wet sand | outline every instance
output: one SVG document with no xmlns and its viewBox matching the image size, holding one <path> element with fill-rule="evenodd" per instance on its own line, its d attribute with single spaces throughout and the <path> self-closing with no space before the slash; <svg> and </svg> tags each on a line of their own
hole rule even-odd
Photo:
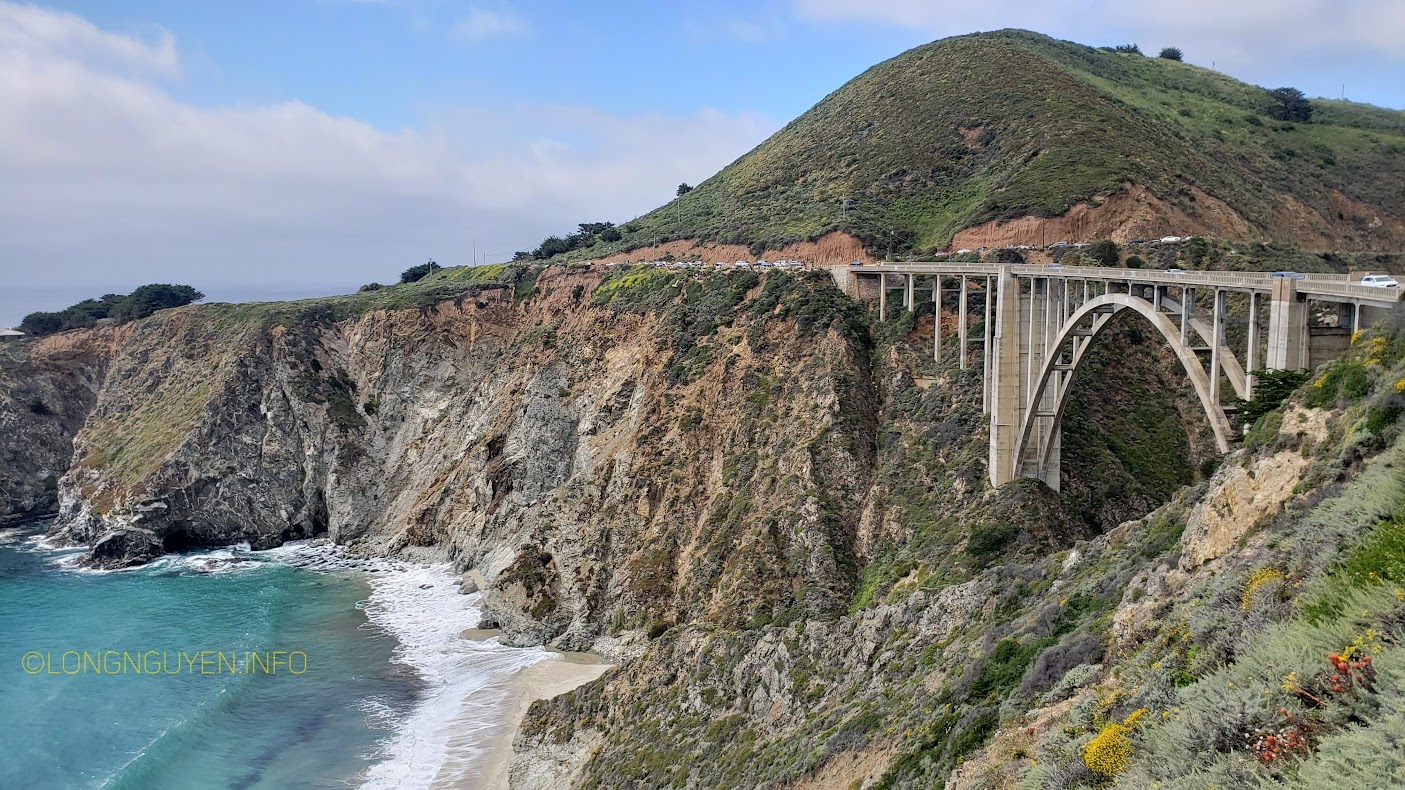
<svg viewBox="0 0 1405 790">
<path fill-rule="evenodd" d="M 508 772 L 513 755 L 512 743 L 532 702 L 557 696 L 572 690 L 599 677 L 614 666 L 594 654 L 553 651 L 554 657 L 537 662 L 519 671 L 509 683 L 510 709 L 503 725 L 493 736 L 487 755 L 479 763 L 484 767 L 477 776 L 468 777 L 458 787 L 484 790 L 508 790 Z M 486 639 L 498 635 L 498 630 L 471 629 L 464 632 L 464 639 Z"/>
</svg>

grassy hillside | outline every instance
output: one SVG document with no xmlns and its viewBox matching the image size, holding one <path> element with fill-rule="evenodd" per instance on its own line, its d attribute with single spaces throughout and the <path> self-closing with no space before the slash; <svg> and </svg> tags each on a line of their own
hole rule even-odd
<svg viewBox="0 0 1405 790">
<path fill-rule="evenodd" d="M 589 248 L 580 254 L 592 256 L 669 239 L 691 238 L 774 249 L 837 229 L 849 229 L 877 251 L 928 251 L 946 246 L 956 231 L 991 220 L 1059 216 L 1081 201 L 1117 193 L 1133 183 L 1193 222 L 1209 213 L 1224 215 L 1240 236 L 1294 239 L 1316 248 L 1377 249 L 1401 245 L 1405 232 L 1405 113 L 1339 101 L 1316 101 L 1314 122 L 1294 124 L 1268 118 L 1268 91 L 1189 64 L 1100 50 L 1023 31 L 1001 31 L 940 40 L 878 64 L 839 89 L 748 154 L 673 202 L 623 226 L 622 240 Z"/>
</svg>

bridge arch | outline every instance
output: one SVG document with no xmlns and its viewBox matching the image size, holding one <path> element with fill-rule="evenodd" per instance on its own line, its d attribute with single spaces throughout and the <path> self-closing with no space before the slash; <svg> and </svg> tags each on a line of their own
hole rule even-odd
<svg viewBox="0 0 1405 790">
<path fill-rule="evenodd" d="M 1084 359 L 1087 350 L 1107 328 L 1115 315 L 1126 310 L 1133 310 L 1155 328 L 1175 353 L 1194 388 L 1212 429 L 1219 452 L 1229 452 L 1231 428 L 1227 414 L 1213 396 L 1210 377 L 1193 349 L 1180 343 L 1180 328 L 1146 299 L 1126 293 L 1105 293 L 1078 306 L 1059 329 L 1041 364 L 1038 376 L 1030 389 L 1029 405 L 1024 411 L 1012 456 L 1011 477 L 1019 477 L 1024 469 L 1032 467 L 1043 478 L 1067 403 L 1072 382 Z M 1042 412 L 1038 408 L 1052 385 L 1052 408 Z M 1035 425 L 1041 421 L 1046 421 L 1040 442 L 1034 438 Z"/>
</svg>

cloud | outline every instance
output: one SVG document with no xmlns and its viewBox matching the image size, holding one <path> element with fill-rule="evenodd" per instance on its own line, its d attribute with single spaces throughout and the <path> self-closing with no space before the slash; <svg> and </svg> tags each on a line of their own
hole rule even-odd
<svg viewBox="0 0 1405 790">
<path fill-rule="evenodd" d="M 179 74 L 180 66 L 174 38 L 169 32 L 162 31 L 154 43 L 132 37 L 103 31 L 81 17 L 71 13 L 54 11 L 31 5 L 0 3 L 0 52 L 9 58 L 62 59 L 102 68 L 141 71 L 171 76 Z"/>
<path fill-rule="evenodd" d="M 95 64 L 93 49 L 166 72 L 180 65 L 172 43 L 153 44 L 97 30 L 73 15 L 45 12 L 19 7 L 40 34 L 27 39 L 6 26 L 0 57 L 0 150 L 0 263 L 8 289 L 71 281 L 97 293 L 151 281 L 188 282 L 216 298 L 252 284 L 327 290 L 394 278 L 404 267 L 431 257 L 446 265 L 471 263 L 471 249 L 498 253 L 531 247 L 547 234 L 569 231 L 579 222 L 628 219 L 670 199 L 678 181 L 698 182 L 749 149 L 779 126 L 763 116 L 704 110 L 684 115 L 652 114 L 618 115 L 579 105 L 440 108 L 421 129 L 387 131 L 295 101 L 259 106 L 206 107 L 178 101 L 153 76 Z M 54 47 L 52 41 L 73 41 L 76 29 L 86 45 Z M 17 314 L 56 305 L 4 306 Z M 14 19 L 15 7 L 0 5 L 0 19 Z"/>
<path fill-rule="evenodd" d="M 523 36 L 530 31 L 528 23 L 513 12 L 500 12 L 478 7 L 474 7 L 456 21 L 453 27 L 453 37 L 463 41 L 476 42 L 495 38 Z"/>
<path fill-rule="evenodd" d="M 1117 44 L 1124 39 L 1155 47 L 1174 45 L 1183 48 L 1190 59 L 1270 72 L 1303 56 L 1374 54 L 1397 60 L 1405 59 L 1405 4 L 1397 0 L 1187 0 L 1174 3 L 1133 3 L 1108 0 L 1050 0 L 1036 4 L 1018 0 L 993 0 L 977 3 L 942 0 L 790 0 L 797 14 L 807 19 L 830 22 L 865 21 L 925 31 L 937 36 L 1008 27 L 1023 27 L 1092 44 Z"/>
</svg>

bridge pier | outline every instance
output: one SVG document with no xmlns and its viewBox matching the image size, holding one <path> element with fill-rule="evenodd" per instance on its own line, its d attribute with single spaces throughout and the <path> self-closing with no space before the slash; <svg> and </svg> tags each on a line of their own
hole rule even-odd
<svg viewBox="0 0 1405 790">
<path fill-rule="evenodd" d="M 1295 279 L 1280 276 L 1272 281 L 1267 348 L 1266 370 L 1300 370 L 1308 367 L 1308 329 L 1306 297 L 1298 293 Z"/>
</svg>

